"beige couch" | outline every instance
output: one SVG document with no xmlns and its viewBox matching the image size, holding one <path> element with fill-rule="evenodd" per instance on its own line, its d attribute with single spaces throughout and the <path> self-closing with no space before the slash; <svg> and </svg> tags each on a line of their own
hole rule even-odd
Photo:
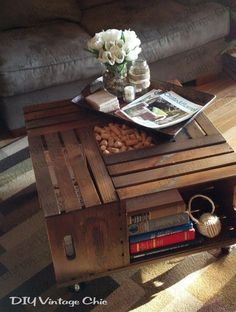
<svg viewBox="0 0 236 312">
<path fill-rule="evenodd" d="M 215 3 L 207 3 L 189 6 L 173 0 L 132 0 L 128 1 L 84 0 L 23 0 L 19 1 L 9 0 L 3 0 L 1 4 L 0 19 L 0 115 L 9 129 L 16 129 L 24 126 L 22 106 L 43 102 L 71 98 L 79 93 L 83 87 L 103 72 L 100 64 L 85 49 L 87 40 L 97 32 L 107 28 L 134 29 L 141 40 L 143 55 L 150 64 L 152 78 L 161 80 L 177 78 L 183 82 L 195 79 L 200 76 L 219 72 L 221 68 L 221 58 L 219 53 L 224 45 L 224 37 L 229 33 L 229 11 L 224 7 Z"/>
</svg>

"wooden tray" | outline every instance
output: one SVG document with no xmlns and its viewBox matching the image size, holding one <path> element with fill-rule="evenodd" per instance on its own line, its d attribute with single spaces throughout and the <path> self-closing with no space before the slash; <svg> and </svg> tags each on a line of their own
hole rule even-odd
<svg viewBox="0 0 236 312">
<path fill-rule="evenodd" d="M 173 84 L 168 82 L 158 81 L 152 81 L 151 85 L 148 90 L 149 91 L 153 89 L 160 89 L 164 91 L 173 91 L 185 98 L 195 103 L 201 105 L 205 109 L 212 101 L 215 97 L 214 95 L 196 90 L 189 87 L 184 87 Z M 79 106 L 83 108 L 90 109 L 88 110 L 94 111 L 94 109 L 85 101 L 85 97 L 99 89 L 103 88 L 103 85 L 101 79 L 97 79 L 92 83 L 85 88 L 81 93 L 81 95 L 74 99 L 74 103 Z M 203 110 L 200 110 L 196 115 L 189 120 L 180 123 L 176 125 L 161 129 L 155 130 L 151 130 L 157 132 L 168 137 L 174 137 L 183 127 L 197 116 Z M 99 114 L 106 115 L 110 115 L 118 119 L 127 120 L 126 118 L 119 115 L 115 114 L 115 112 L 109 113 L 98 112 Z M 128 103 L 124 103 L 123 99 L 119 99 L 121 108 Z M 128 122 L 133 123 L 132 120 Z"/>
</svg>

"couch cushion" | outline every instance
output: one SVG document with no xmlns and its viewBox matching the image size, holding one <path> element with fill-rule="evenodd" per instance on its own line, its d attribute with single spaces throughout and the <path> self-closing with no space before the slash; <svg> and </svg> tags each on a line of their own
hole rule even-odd
<svg viewBox="0 0 236 312">
<path fill-rule="evenodd" d="M 76 24 L 67 22 L 56 22 L 48 25 L 32 28 L 26 28 L 0 32 L 0 95 L 7 96 L 19 94 L 81 79 L 85 79 L 101 73 L 101 66 L 94 57 L 84 50 L 86 43 L 90 36 Z"/>
<path fill-rule="evenodd" d="M 208 3 L 189 7 L 170 0 L 161 1 L 151 0 L 134 0 L 126 1 L 122 0 L 116 2 L 87 10 L 83 13 L 81 23 L 91 35 L 104 29 L 114 28 L 135 30 L 141 41 L 143 54 L 149 62 L 153 62 L 163 58 L 195 48 L 217 39 L 225 36 L 229 31 L 229 11 L 224 7 L 215 3 Z"/>
<path fill-rule="evenodd" d="M 113 0 L 77 0 L 81 9 L 85 9 L 89 8 L 103 4 L 109 3 L 115 1 Z"/>
<path fill-rule="evenodd" d="M 81 12 L 77 0 L 19 0 L 1 0 L 0 19 L 0 29 L 10 29 L 18 27 L 26 27 L 53 20 L 58 19 L 63 19 L 73 21 L 79 21 L 81 16 Z"/>
</svg>

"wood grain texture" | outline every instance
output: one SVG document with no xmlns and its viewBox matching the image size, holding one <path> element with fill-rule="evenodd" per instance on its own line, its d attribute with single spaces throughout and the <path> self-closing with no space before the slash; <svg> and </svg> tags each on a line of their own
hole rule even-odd
<svg viewBox="0 0 236 312">
<path fill-rule="evenodd" d="M 74 174 L 76 178 L 85 207 L 89 207 L 97 205 L 101 203 L 98 193 L 91 177 L 86 163 L 86 159 L 84 153 L 82 145 L 78 143 L 78 141 L 73 131 L 66 131 L 61 134 L 63 139 L 68 156 L 69 161 Z"/>
<path fill-rule="evenodd" d="M 51 179 L 49 172 L 47 163 L 44 156 L 44 150 L 42 142 L 40 137 L 36 138 L 28 137 L 31 157 L 35 174 L 36 180 L 37 189 L 41 206 L 44 212 L 45 217 L 60 214 L 61 212 L 59 208 Z"/>
<path fill-rule="evenodd" d="M 112 202 L 117 200 L 117 196 L 112 182 L 102 158 L 96 142 L 93 129 L 89 129 L 81 131 L 78 130 L 77 132 L 84 149 L 84 151 L 95 180 L 97 188 L 98 188 L 103 202 L 106 203 Z"/>
<path fill-rule="evenodd" d="M 185 131 L 186 129 L 186 131 L 190 138 L 200 138 L 206 135 L 206 133 L 202 127 L 194 120 L 194 121 L 187 125 Z"/>
<path fill-rule="evenodd" d="M 50 110 L 50 109 L 54 108 L 67 107 L 69 102 L 70 105 L 72 105 L 70 101 L 68 100 L 63 100 L 61 101 L 56 101 L 52 102 L 44 103 L 37 104 L 24 107 L 24 114 L 27 115 L 28 113 L 32 113 L 40 111 L 44 111 L 48 109 Z"/>
<path fill-rule="evenodd" d="M 79 109 L 75 106 L 73 105 L 65 105 L 67 106 L 58 107 L 47 109 L 36 111 L 35 111 L 25 114 L 25 120 L 27 121 L 39 119 L 43 119 L 47 117 L 57 116 L 71 113 L 79 111 L 77 110 Z"/>
<path fill-rule="evenodd" d="M 117 190 L 120 199 L 123 200 L 130 198 L 147 194 L 151 194 L 157 191 L 162 191 L 174 188 L 183 188 L 187 186 L 191 186 L 201 184 L 212 181 L 213 182 L 222 179 L 231 178 L 236 175 L 236 165 L 231 165 L 233 166 L 228 166 L 220 168 L 216 168 L 195 173 L 193 173 L 183 176 L 179 176 L 175 177 L 147 183 L 137 185 L 118 189 Z"/>
<path fill-rule="evenodd" d="M 187 150 L 201 147 L 205 146 L 209 146 L 225 142 L 225 139 L 219 134 L 215 135 L 207 136 L 198 138 L 194 140 L 190 140 L 177 142 L 171 142 L 168 144 L 164 143 L 147 149 L 142 149 L 131 151 L 124 153 L 119 153 L 107 156 L 104 156 L 105 165 L 109 165 L 138 159 L 152 157 L 150 156 L 162 155 L 179 151 L 183 151 Z"/>
<path fill-rule="evenodd" d="M 47 145 L 48 150 L 50 155 L 55 172 L 56 177 L 58 185 L 62 198 L 62 203 L 65 210 L 67 212 L 79 209 L 81 208 L 80 201 L 79 201 L 75 191 L 74 186 L 65 161 L 65 157 L 63 152 L 62 147 L 58 134 L 48 134 L 45 138 Z"/>
<path fill-rule="evenodd" d="M 216 145 L 197 148 L 184 151 L 184 153 L 178 152 L 171 153 L 164 155 L 156 156 L 148 158 L 131 161 L 126 162 L 107 166 L 110 175 L 115 176 L 133 172 L 135 172 L 155 168 L 162 167 L 194 160 L 199 159 L 205 158 L 210 156 L 215 155 L 215 156 L 224 154 L 226 158 L 227 156 L 226 154 L 234 152 L 226 142 L 221 144 L 216 144 Z"/>
<path fill-rule="evenodd" d="M 172 189 L 170 190 L 164 191 L 162 192 L 158 192 L 151 194 L 128 199 L 125 201 L 126 207 L 126 211 L 128 215 L 131 214 L 135 212 L 142 211 L 146 209 L 150 210 L 155 209 L 158 207 L 161 207 L 173 204 L 182 204 L 183 200 L 180 194 L 177 189 Z"/>
<path fill-rule="evenodd" d="M 200 114 L 196 117 L 196 119 L 197 123 L 201 126 L 207 135 L 213 135 L 220 134 L 219 132 L 214 126 L 204 113 Z"/>
<path fill-rule="evenodd" d="M 127 255 L 125 257 L 125 252 L 127 253 L 127 247 L 124 246 L 124 241 L 126 238 L 124 235 L 125 231 L 121 228 L 122 220 L 126 215 L 122 214 L 118 204 L 112 204 L 104 205 L 102 209 L 97 207 L 86 209 L 56 217 L 47 219 L 47 225 L 51 251 L 54 264 L 55 273 L 58 283 L 62 283 L 66 281 L 78 278 L 83 280 L 100 272 L 108 272 L 108 270 L 128 265 L 127 259 Z M 66 235 L 71 235 L 74 241 L 76 257 L 71 261 L 67 259 L 63 246 L 63 240 Z"/>
<path fill-rule="evenodd" d="M 78 120 L 78 112 L 76 112 L 63 115 L 51 116 L 40 119 L 31 120 L 27 122 L 27 128 L 31 129 L 44 127 L 49 126 L 53 126 L 53 125 L 66 123 Z"/>
<path fill-rule="evenodd" d="M 186 141 L 186 140 L 190 139 L 190 137 L 185 128 L 184 128 L 176 134 L 174 140 L 176 142 Z"/>
<path fill-rule="evenodd" d="M 185 176 L 192 173 L 211 169 L 212 168 L 220 168 L 225 166 L 230 165 L 236 164 L 236 157 L 235 153 L 229 153 L 231 154 L 214 156 L 206 158 L 194 160 L 187 162 L 180 163 L 154 169 L 147 170 L 143 171 L 115 177 L 112 179 L 115 186 L 117 188 L 133 185 L 137 185 L 143 183 L 174 177 L 180 176 L 181 175 Z"/>
</svg>

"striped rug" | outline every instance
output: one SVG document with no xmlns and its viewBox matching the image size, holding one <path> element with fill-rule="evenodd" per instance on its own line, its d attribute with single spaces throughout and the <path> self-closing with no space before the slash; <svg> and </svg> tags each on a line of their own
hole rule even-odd
<svg viewBox="0 0 236 312">
<path fill-rule="evenodd" d="M 0 312 L 40 311 L 44 312 L 59 311 L 64 312 L 68 311 L 119 312 L 133 311 L 138 312 L 144 311 L 163 312 L 192 312 L 196 311 L 205 312 L 231 312 L 236 311 L 236 249 L 227 256 L 219 256 L 217 251 L 206 252 L 187 257 L 166 261 L 156 264 L 148 265 L 135 269 L 131 269 L 92 281 L 87 284 L 77 293 L 70 293 L 67 288 L 57 288 L 50 256 L 43 216 L 38 203 L 35 185 L 35 179 L 29 155 L 27 138 L 23 137 L 4 145 L 0 151 Z M 11 304 L 12 297 L 28 297 L 37 299 L 36 306 L 30 305 L 15 305 Z M 59 299 L 76 301 L 80 303 L 73 308 L 68 305 L 43 304 L 38 299 L 47 300 L 48 297 L 55 302 Z M 86 304 L 83 300 L 88 297 L 107 301 L 107 305 Z"/>
</svg>

